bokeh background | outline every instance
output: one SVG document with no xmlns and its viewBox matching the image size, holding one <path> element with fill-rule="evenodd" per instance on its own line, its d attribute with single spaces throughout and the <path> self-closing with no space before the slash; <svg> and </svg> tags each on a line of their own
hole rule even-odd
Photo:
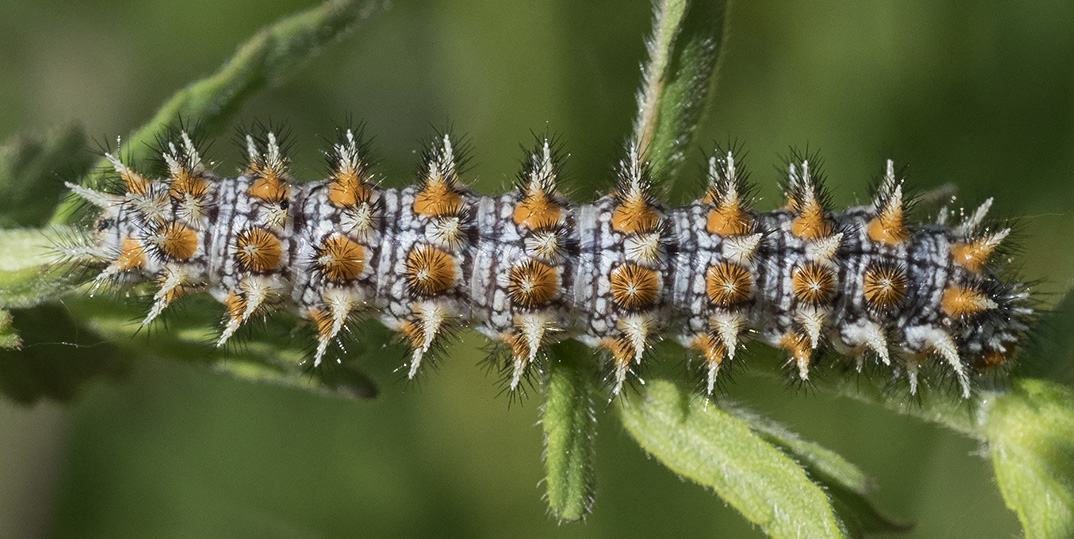
<svg viewBox="0 0 1074 539">
<path fill-rule="evenodd" d="M 24 406 L 0 400 L 0 537 L 746 537 L 763 535 L 707 491 L 682 481 L 643 454 L 621 430 L 613 414 L 600 413 L 598 502 L 588 522 L 558 525 L 543 503 L 539 395 L 510 406 L 495 378 L 478 366 L 482 341 L 471 334 L 452 349 L 440 370 L 411 386 L 391 372 L 402 359 L 388 356 L 369 366 L 384 394 L 373 402 L 350 402 L 230 378 L 201 368 L 157 360 L 141 361 L 124 381 L 91 383 L 73 403 Z M 777 166 L 791 145 L 821 150 L 837 205 L 862 202 L 886 155 L 910 165 L 910 183 L 924 190 L 954 181 L 968 205 L 994 195 L 997 215 L 1017 217 L 1022 270 L 1051 305 L 1074 279 L 1074 6 L 1062 0 L 969 3 L 825 0 L 794 6 L 781 2 L 735 2 L 715 100 L 700 141 L 735 139 L 745 144 L 762 208 L 779 205 Z M 648 1 L 574 1 L 423 0 L 395 2 L 285 83 L 252 99 L 239 120 L 272 119 L 293 128 L 295 171 L 309 179 L 321 174 L 320 141 L 348 114 L 367 122 L 390 185 L 408 183 L 421 139 L 448 122 L 470 137 L 475 151 L 468 179 L 482 192 L 498 192 L 510 184 L 531 131 L 558 133 L 571 155 L 567 167 L 575 199 L 588 200 L 604 187 L 630 124 L 650 14 Z M 0 6 L 0 139 L 76 121 L 101 141 L 132 131 L 176 89 L 216 69 L 249 34 L 279 17 L 311 5 L 297 0 L 77 0 L 1 1 Z M 1020 534 L 1016 517 L 1006 510 L 976 443 L 905 416 L 820 394 L 799 392 L 757 377 L 739 376 L 727 394 L 846 456 L 877 478 L 876 503 L 891 515 L 918 523 L 910 537 L 1011 537 Z M 221 140 L 211 153 L 225 171 L 237 168 L 240 150 Z M 685 170 L 701 170 L 696 154 Z"/>
</svg>

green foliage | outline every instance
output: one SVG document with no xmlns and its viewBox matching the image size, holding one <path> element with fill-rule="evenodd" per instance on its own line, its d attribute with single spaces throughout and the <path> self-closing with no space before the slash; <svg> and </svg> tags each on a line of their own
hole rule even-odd
<svg viewBox="0 0 1074 539">
<path fill-rule="evenodd" d="M 0 369 L 0 391 L 15 401 L 69 400 L 88 380 L 126 376 L 132 364 L 150 355 L 209 366 L 239 377 L 349 398 L 370 398 L 378 393 L 373 381 L 352 366 L 382 354 L 389 333 L 377 324 L 363 324 L 346 364 L 306 371 L 299 361 L 306 356 L 288 323 L 272 320 L 255 341 L 221 361 L 204 334 L 207 298 L 195 299 L 188 310 L 168 315 L 168 332 L 150 336 L 136 335 L 141 307 L 113 298 L 66 298 L 62 308 L 51 303 L 79 282 L 50 261 L 46 234 L 64 235 L 66 228 L 0 230 Z M 703 400 L 688 388 L 665 380 L 655 379 L 616 403 L 619 419 L 640 446 L 672 471 L 711 490 L 772 536 L 838 537 L 907 530 L 878 512 L 866 496 L 873 484 L 863 471 L 840 455 L 740 406 Z M 981 441 L 992 461 L 1001 492 L 1031 538 L 1074 535 L 1074 395 L 1069 388 L 1041 378 L 1070 381 L 1071 295 L 1044 326 L 1059 328 L 1051 344 L 1035 349 L 1010 386 L 984 390 L 976 407 L 941 394 L 930 395 L 920 403 L 910 403 L 873 380 L 819 382 L 820 389 L 925 419 Z M 706 110 L 725 34 L 725 1 L 658 1 L 633 137 L 645 147 L 656 178 L 668 190 L 681 186 L 673 181 Z M 336 0 L 284 19 L 253 36 L 215 73 L 180 90 L 123 143 L 135 161 L 147 159 L 157 132 L 181 119 L 198 120 L 201 131 L 210 137 L 226 127 L 244 102 L 266 86 L 290 77 L 310 58 L 370 13 L 368 5 Z M 594 496 L 596 419 L 592 407 L 598 391 L 589 352 L 575 343 L 557 347 L 548 366 L 543 412 L 547 498 L 553 514 L 565 521 L 580 519 L 590 511 Z M 62 129 L 38 138 L 17 137 L 0 147 L 0 211 L 4 226 L 41 226 L 62 190 L 53 175 L 59 170 L 69 179 L 91 170 L 89 154 L 71 151 L 86 144 L 78 129 Z M 72 204 L 60 205 L 51 222 L 70 223 Z"/>
<path fill-rule="evenodd" d="M 716 406 L 692 391 L 666 381 L 654 380 L 619 406 L 620 416 L 624 426 L 645 451 L 651 454 L 676 473 L 709 488 L 773 537 L 843 537 L 845 532 L 822 488 L 813 482 L 801 466 L 753 431 L 748 423 Z"/>
<path fill-rule="evenodd" d="M 144 314 L 145 306 L 113 298 L 98 297 L 89 299 L 69 298 L 66 303 L 86 328 L 113 342 L 126 343 L 129 357 L 139 357 L 149 354 L 182 362 L 204 364 L 216 370 L 256 382 L 270 383 L 339 397 L 368 399 L 376 396 L 378 391 L 375 383 L 355 368 L 356 362 L 311 369 L 304 362 L 308 354 L 303 339 L 295 339 L 293 322 L 271 319 L 258 329 L 258 339 L 221 354 L 213 345 L 212 335 L 205 329 L 205 312 L 211 312 L 215 305 L 212 299 L 207 297 L 190 298 L 181 310 L 167 314 L 168 331 L 145 335 L 136 335 L 142 330 L 139 321 Z M 366 322 L 354 329 L 355 343 L 347 348 L 354 358 L 373 356 L 387 339 L 386 330 L 375 323 Z"/>
<path fill-rule="evenodd" d="M 0 349 L 18 349 L 21 345 L 21 340 L 12 326 L 13 317 L 9 311 L 0 309 Z"/>
<path fill-rule="evenodd" d="M 873 481 L 859 468 L 836 453 L 814 442 L 807 441 L 785 427 L 767 418 L 745 409 L 724 403 L 722 409 L 746 422 L 755 433 L 786 453 L 805 469 L 811 479 L 821 486 L 828 495 L 833 507 L 852 537 L 859 537 L 869 533 L 891 533 L 908 531 L 912 526 L 896 523 L 878 511 L 865 495 L 873 489 Z"/>
<path fill-rule="evenodd" d="M 590 363 L 584 359 L 589 353 L 580 343 L 568 342 L 557 345 L 550 354 L 545 402 L 541 421 L 544 430 L 547 497 L 551 511 L 562 521 L 570 521 L 582 518 L 591 511 L 595 495 L 595 456 L 596 416 L 593 408 L 597 392 L 594 381 L 596 374 Z"/>
<path fill-rule="evenodd" d="M 985 403 L 988 409 L 981 419 L 981 428 L 988 441 L 988 448 L 1000 489 L 1008 506 L 1018 514 L 1027 538 L 1074 537 L 1074 392 L 1068 387 L 1039 379 L 1018 379 L 1008 393 L 995 395 L 993 401 Z"/>
<path fill-rule="evenodd" d="M 142 343 L 131 339 L 139 331 L 138 314 L 129 304 L 98 297 L 89 299 L 69 298 L 66 307 L 79 313 L 76 323 L 116 342 L 138 344 L 124 353 L 108 345 L 36 348 L 18 352 L 2 351 L 3 379 L 0 389 L 16 400 L 31 402 L 43 397 L 67 401 L 83 383 L 102 373 L 119 375 L 134 358 L 150 353 L 183 361 L 210 362 L 218 369 L 240 377 L 355 398 L 371 398 L 378 392 L 373 381 L 350 365 L 317 369 L 310 376 L 303 375 L 305 350 L 289 336 L 269 338 L 231 353 L 227 361 L 221 362 L 201 330 L 206 320 L 192 309 L 169 317 L 170 330 Z M 127 139 L 125 153 L 137 161 L 149 158 L 157 133 L 185 118 L 198 118 L 199 129 L 209 136 L 225 128 L 242 103 L 267 84 L 275 84 L 297 71 L 325 45 L 343 36 L 377 7 L 372 3 L 336 0 L 288 17 L 266 28 L 242 45 L 217 73 L 189 85 L 163 104 L 153 119 Z M 72 128 L 52 132 L 40 141 L 22 136 L 0 145 L 0 196 L 0 210 L 20 224 L 40 224 L 56 202 L 62 183 L 48 176 L 60 170 L 75 170 L 76 177 L 90 170 L 92 163 L 80 130 Z M 57 238 L 73 235 L 64 225 L 76 216 L 74 199 L 55 208 L 52 228 L 1 230 L 0 243 L 6 256 L 0 257 L 0 308 L 26 308 L 59 298 L 88 277 L 63 264 L 51 247 Z M 59 342 L 79 333 L 75 322 L 52 307 L 17 311 L 14 326 L 5 323 L 2 340 L 5 344 Z M 351 349 L 357 355 L 386 341 L 382 332 L 370 328 L 364 341 L 367 348 Z M 56 316 L 63 324 L 40 323 L 50 316 Z M 89 184 L 101 181 L 99 175 L 90 177 Z M 22 331 L 44 331 L 24 336 Z M 108 165 L 101 159 L 99 171 Z"/>
<path fill-rule="evenodd" d="M 721 48 L 723 44 L 727 2 L 723 0 L 703 1 L 663 0 L 654 3 L 653 34 L 648 44 L 649 58 L 643 69 L 643 85 L 638 94 L 639 111 L 634 130 L 634 139 L 646 153 L 653 177 L 665 187 L 671 187 L 709 102 L 709 93 L 715 81 Z"/>
<path fill-rule="evenodd" d="M 61 259 L 50 247 L 50 238 L 39 229 L 10 229 L 0 231 L 0 244 L 4 249 L 5 256 L 0 257 L 0 307 L 11 308 L 30 307 L 58 297 L 78 283 L 78 276 L 71 274 L 70 269 L 55 263 Z M 54 230 L 58 235 L 63 233 L 59 230 Z"/>
<path fill-rule="evenodd" d="M 378 4 L 361 0 L 330 0 L 318 6 L 282 19 L 260 31 L 239 47 L 235 54 L 214 74 L 192 83 L 179 91 L 161 106 L 152 119 L 125 139 L 125 157 L 137 162 L 152 158 L 157 136 L 168 128 L 177 128 L 183 119 L 196 121 L 200 136 L 215 137 L 228 127 L 242 104 L 266 86 L 278 84 L 296 72 L 321 51 L 322 47 L 343 36 L 378 9 Z M 68 223 L 71 214 L 69 204 L 60 207 L 53 219 L 54 223 Z M 98 175 L 88 177 L 87 186 L 97 185 L 103 178 Z M 102 159 L 98 162 L 99 170 L 107 170 L 108 162 Z"/>
</svg>

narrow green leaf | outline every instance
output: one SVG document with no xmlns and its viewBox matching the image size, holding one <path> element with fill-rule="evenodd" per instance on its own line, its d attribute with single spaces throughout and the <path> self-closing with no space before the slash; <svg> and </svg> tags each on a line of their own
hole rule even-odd
<svg viewBox="0 0 1074 539">
<path fill-rule="evenodd" d="M 823 489 L 811 481 L 803 467 L 755 433 L 747 422 L 726 412 L 693 392 L 668 381 L 652 380 L 637 395 L 625 398 L 618 408 L 623 424 L 644 450 L 653 455 L 673 471 L 712 490 L 773 537 L 845 537 L 846 533 Z"/>
<path fill-rule="evenodd" d="M 371 16 L 380 6 L 379 1 L 355 0 L 331 0 L 318 6 L 284 18 L 263 29 L 239 47 L 235 54 L 213 75 L 195 82 L 179 91 L 161 106 L 154 117 L 124 140 L 124 155 L 135 161 L 143 161 L 150 157 L 156 136 L 167 127 L 176 127 L 180 119 L 197 123 L 201 134 L 212 137 L 226 128 L 243 103 L 266 85 L 275 85 L 292 75 L 319 52 L 323 46 L 344 35 L 358 22 Z M 53 217 L 53 223 L 68 223 L 73 202 L 61 206 Z M 94 185 L 101 180 L 101 174 L 89 178 L 88 185 Z M 106 170 L 109 164 L 101 159 L 98 169 Z"/>
<path fill-rule="evenodd" d="M 913 530 L 913 524 L 897 523 L 882 513 L 862 494 L 848 490 L 836 483 L 829 482 L 822 477 L 814 475 L 814 479 L 822 484 L 831 500 L 834 508 L 841 521 L 846 527 L 850 536 L 860 539 L 868 534 L 880 534 L 905 533 Z"/>
<path fill-rule="evenodd" d="M 140 313 L 126 302 L 100 297 L 89 300 L 69 299 L 63 308 L 47 305 L 17 310 L 9 329 L 0 310 L 0 392 L 19 402 L 31 403 L 43 398 L 65 401 L 75 396 L 83 385 L 101 377 L 117 378 L 125 374 L 136 361 L 149 354 L 190 364 L 202 364 L 246 380 L 271 383 L 344 398 L 373 398 L 378 394 L 375 383 L 354 367 L 356 360 L 306 371 L 301 362 L 309 356 L 305 349 L 297 347 L 286 332 L 266 330 L 266 339 L 252 342 L 225 354 L 211 346 L 211 334 L 204 329 L 211 321 L 196 313 L 213 312 L 209 299 L 184 313 L 168 314 L 168 330 L 151 336 L 137 335 Z M 23 347 L 19 350 L 5 350 L 8 339 L 21 337 Z M 354 347 L 350 350 L 357 356 L 369 355 L 370 348 Z"/>
<path fill-rule="evenodd" d="M 1010 386 L 983 387 L 972 401 L 962 400 L 949 392 L 925 390 L 918 400 L 907 399 L 905 395 L 884 390 L 884 380 L 867 377 L 854 380 L 843 377 L 816 380 L 817 388 L 878 405 L 953 429 L 967 436 L 986 442 L 1000 489 L 1007 505 L 1018 514 L 1027 537 L 1074 537 L 1074 389 L 1055 381 L 1015 376 L 1007 382 Z M 1062 359 L 1041 359 L 1030 356 L 1021 358 L 1022 363 L 1031 366 L 1027 371 L 1051 373 L 1064 372 Z M 1050 319 L 1064 327 L 1065 315 L 1053 315 Z M 1050 348 L 1054 354 L 1068 354 L 1061 347 Z M 840 496 L 832 491 L 838 510 Z M 1059 330 L 1060 343 L 1066 341 Z M 854 523 L 847 519 L 847 524 L 853 528 Z M 1069 297 L 1061 305 L 1069 305 Z"/>
<path fill-rule="evenodd" d="M 59 202 L 64 188 L 61 178 L 70 179 L 82 177 L 90 170 L 95 157 L 86 149 L 86 139 L 81 129 L 73 125 L 48 131 L 44 136 L 21 135 L 10 138 L 0 145 L 0 227 L 37 227 L 45 224 L 50 213 Z"/>
<path fill-rule="evenodd" d="M 721 406 L 722 410 L 746 421 L 753 430 L 771 443 L 782 448 L 805 466 L 829 478 L 848 489 L 860 493 L 865 493 L 873 488 L 872 480 L 859 468 L 836 453 L 816 443 L 804 439 L 777 422 L 751 411 L 727 404 Z"/>
<path fill-rule="evenodd" d="M 1006 504 L 1018 514 L 1027 538 L 1074 537 L 1074 389 L 1049 381 L 1036 379 L 1016 380 L 1011 391 L 996 398 L 986 412 L 984 427 L 989 443 L 989 450 L 998 483 Z"/>
<path fill-rule="evenodd" d="M 674 53 L 675 40 L 679 34 L 687 6 L 688 0 L 659 0 L 653 3 L 653 28 L 652 35 L 647 42 L 648 60 L 642 70 L 642 86 L 637 95 L 638 114 L 634 128 L 634 138 L 642 149 L 650 149 L 656 133 L 664 89 L 669 79 L 669 69 Z"/>
<path fill-rule="evenodd" d="M 654 179 L 666 186 L 671 186 L 709 102 L 709 95 L 714 82 L 725 33 L 726 0 L 695 1 L 679 0 L 661 0 L 654 5 L 654 30 L 648 46 L 649 57 L 643 69 L 643 86 L 638 95 L 639 111 L 634 130 L 634 139 L 646 154 Z"/>
<path fill-rule="evenodd" d="M 572 521 L 585 517 L 590 511 L 594 500 L 595 484 L 594 468 L 596 423 L 593 407 L 595 390 L 593 381 L 596 377 L 591 365 L 582 359 L 591 356 L 590 352 L 574 340 L 556 345 L 550 353 L 547 399 L 542 411 L 542 424 L 545 435 L 545 453 L 547 497 L 550 509 L 562 521 Z"/>
<path fill-rule="evenodd" d="M 912 526 L 895 522 L 879 512 L 865 496 L 874 486 L 872 479 L 859 468 L 845 459 L 837 453 L 818 444 L 804 439 L 777 422 L 746 409 L 725 403 L 720 407 L 725 411 L 747 422 L 754 431 L 770 443 L 781 449 L 805 468 L 811 478 L 825 488 L 841 521 L 846 525 L 855 537 L 868 533 L 893 533 L 909 531 Z"/>
</svg>

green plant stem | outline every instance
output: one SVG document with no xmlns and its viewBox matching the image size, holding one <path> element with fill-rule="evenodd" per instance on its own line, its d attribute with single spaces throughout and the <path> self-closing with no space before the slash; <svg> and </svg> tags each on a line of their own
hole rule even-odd
<svg viewBox="0 0 1074 539">
<path fill-rule="evenodd" d="M 157 135 L 169 127 L 177 127 L 180 121 L 197 123 L 200 135 L 211 136 L 218 134 L 227 127 L 241 105 L 265 86 L 278 84 L 299 70 L 305 63 L 318 54 L 323 46 L 348 33 L 359 22 L 367 18 L 380 7 L 379 1 L 359 0 L 333 0 L 282 19 L 263 29 L 239 47 L 235 54 L 215 73 L 180 90 L 161 106 L 153 118 L 126 138 L 124 154 L 134 161 L 141 161 L 151 157 Z M 52 223 L 68 223 L 72 214 L 70 210 L 75 201 L 60 206 L 53 216 Z M 88 177 L 87 186 L 97 186 L 104 176 L 99 173 Z M 107 170 L 110 164 L 102 158 L 98 163 L 98 170 Z"/>
</svg>

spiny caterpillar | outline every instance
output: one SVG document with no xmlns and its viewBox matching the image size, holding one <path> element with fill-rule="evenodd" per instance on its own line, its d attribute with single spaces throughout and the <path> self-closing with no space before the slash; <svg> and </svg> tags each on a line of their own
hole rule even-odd
<svg viewBox="0 0 1074 539">
<path fill-rule="evenodd" d="M 1033 313 L 1024 286 L 1005 283 L 992 259 L 1011 230 L 983 225 L 991 200 L 950 226 L 945 207 L 934 224 L 907 225 L 907 198 L 892 162 L 887 161 L 873 204 L 837 212 L 830 209 L 815 161 L 796 155 L 788 166 L 785 207 L 762 213 L 749 208 L 747 175 L 733 152 L 720 151 L 708 161 L 708 187 L 701 200 L 673 209 L 656 201 L 647 165 L 635 143 L 619 165 L 616 191 L 588 204 L 572 204 L 556 186 L 562 160 L 548 140 L 539 138 L 522 167 L 516 191 L 486 197 L 467 190 L 460 178 L 460 158 L 449 135 L 439 135 L 425 150 L 417 184 L 403 189 L 379 188 L 369 164 L 366 145 L 353 130 L 342 129 L 327 156 L 331 174 L 323 181 L 300 183 L 290 176 L 278 139 L 270 130 L 260 137 L 246 136 L 249 163 L 237 178 L 220 178 L 208 169 L 187 132 L 162 147 L 168 177 L 152 181 L 106 153 L 121 181 L 121 195 L 68 183 L 72 191 L 100 210 L 94 227 L 81 240 L 58 248 L 73 259 L 102 267 L 94 287 L 153 281 L 158 287 L 142 325 L 148 325 L 179 297 L 207 290 L 226 310 L 217 346 L 224 345 L 249 319 L 283 309 L 311 322 L 316 331 L 315 367 L 345 327 L 372 315 L 404 336 L 411 349 L 407 376 L 413 378 L 451 326 L 468 325 L 508 348 L 510 388 L 515 389 L 528 369 L 540 363 L 549 344 L 574 338 L 610 357 L 609 381 L 613 397 L 656 341 L 671 338 L 701 356 L 703 385 L 711 395 L 720 370 L 751 339 L 788 351 L 792 376 L 807 381 L 817 351 L 829 346 L 853 359 L 859 371 L 867 360 L 908 378 L 911 395 L 918 390 L 919 368 L 934 356 L 942 373 L 954 375 L 963 397 L 970 396 L 974 376 L 1007 364 Z"/>
</svg>

